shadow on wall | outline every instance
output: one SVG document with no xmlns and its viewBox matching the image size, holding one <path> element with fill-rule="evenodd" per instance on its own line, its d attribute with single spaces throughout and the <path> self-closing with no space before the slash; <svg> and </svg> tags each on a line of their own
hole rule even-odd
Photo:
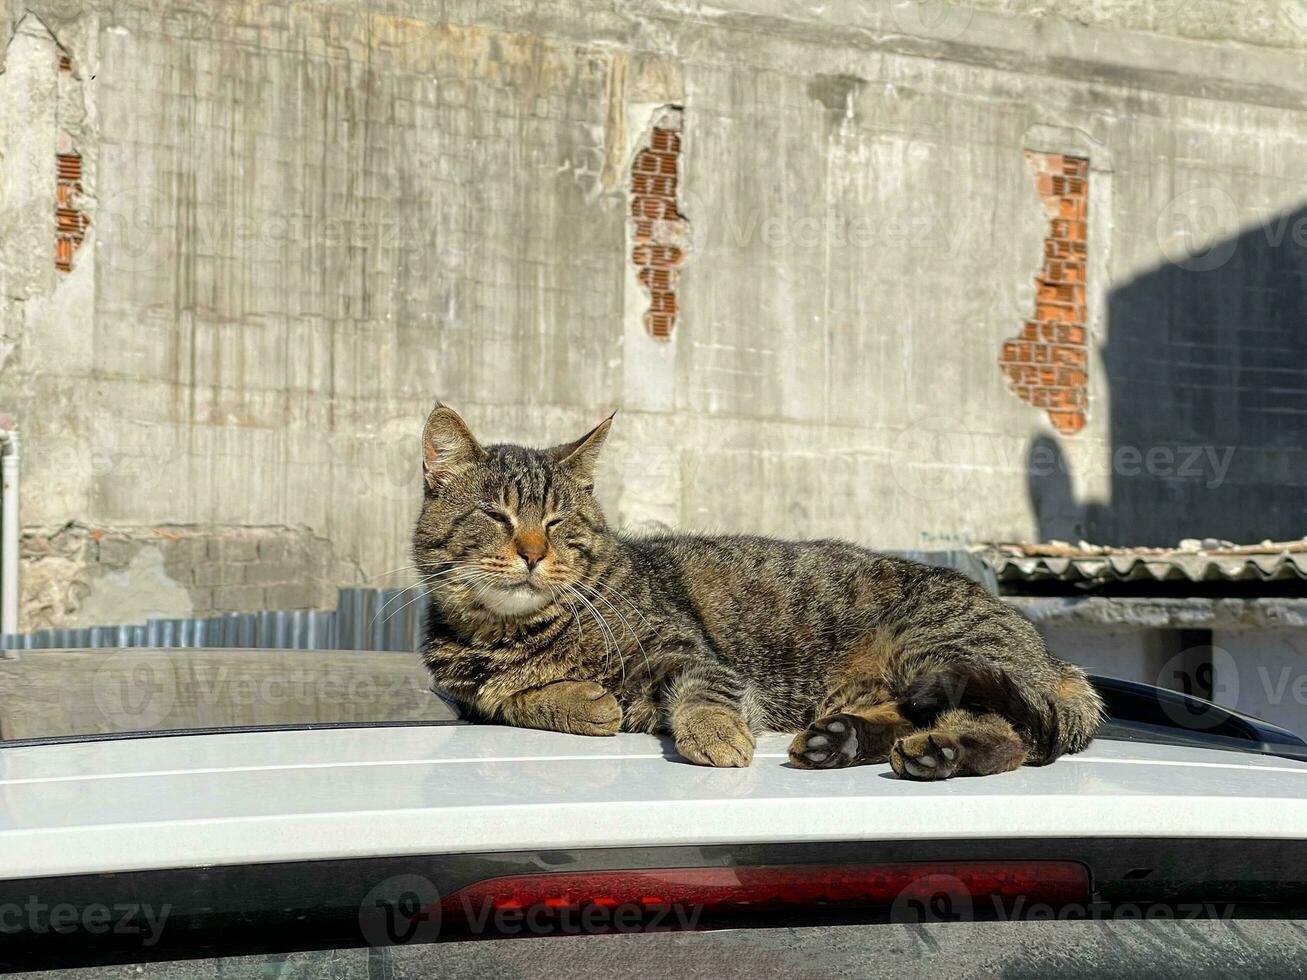
<svg viewBox="0 0 1307 980">
<path fill-rule="evenodd" d="M 1036 437 L 1027 453 L 1028 488 L 1041 539 L 1084 540 L 1110 545 L 1173 545 L 1183 538 L 1217 537 L 1238 542 L 1297 539 L 1307 533 L 1307 207 L 1275 217 L 1201 251 L 1175 254 L 1163 265 L 1113 290 L 1109 298 L 1106 341 L 1101 351 L 1110 402 L 1111 448 L 1110 503 L 1077 504 L 1057 442 L 1046 436 Z"/>
<path fill-rule="evenodd" d="M 1072 483 L 1069 467 L 1056 440 L 1047 435 L 1038 435 L 1031 443 L 1026 458 L 1027 493 L 1038 530 L 1039 541 L 1059 540 L 1073 543 L 1082 540 L 1090 540 L 1088 528 L 1091 512 L 1096 522 L 1101 505 L 1078 503 Z"/>
</svg>

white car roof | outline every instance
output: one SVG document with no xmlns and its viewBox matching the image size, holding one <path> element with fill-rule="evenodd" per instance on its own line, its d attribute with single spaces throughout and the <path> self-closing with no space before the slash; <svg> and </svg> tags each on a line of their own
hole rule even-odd
<svg viewBox="0 0 1307 980">
<path fill-rule="evenodd" d="M 787 736 L 764 736 L 749 769 L 713 770 L 681 762 L 667 741 L 641 735 L 589 738 L 492 726 L 453 725 L 217 733 L 0 747 L 0 879 L 151 869 L 401 855 L 673 844 L 921 839 L 1167 836 L 1307 838 L 1307 763 L 1253 754 L 1099 739 L 1086 752 L 1037 769 L 936 783 L 902 782 L 881 765 L 830 771 L 799 771 L 786 766 Z"/>
</svg>

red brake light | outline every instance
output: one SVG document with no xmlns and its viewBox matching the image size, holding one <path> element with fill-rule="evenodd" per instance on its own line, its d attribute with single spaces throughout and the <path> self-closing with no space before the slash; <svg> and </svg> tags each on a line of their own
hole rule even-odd
<svg viewBox="0 0 1307 980">
<path fill-rule="evenodd" d="M 784 865 L 702 868 L 643 869 L 529 874 L 489 879 L 464 888 L 443 900 L 441 912 L 444 921 L 484 922 L 487 912 L 540 908 L 556 910 L 625 907 L 643 908 L 690 907 L 711 912 L 752 911 L 789 908 L 902 908 L 908 915 L 914 909 L 935 907 L 940 901 L 965 915 L 980 902 L 1005 906 L 1017 901 L 1058 907 L 1090 901 L 1088 869 L 1076 862 L 1048 861 L 972 862 L 968 861 L 851 865 Z"/>
</svg>

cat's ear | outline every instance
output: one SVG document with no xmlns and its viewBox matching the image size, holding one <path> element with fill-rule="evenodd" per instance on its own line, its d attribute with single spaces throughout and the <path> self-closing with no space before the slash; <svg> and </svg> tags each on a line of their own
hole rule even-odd
<svg viewBox="0 0 1307 980">
<path fill-rule="evenodd" d="M 453 409 L 438 403 L 429 416 L 425 425 L 422 440 L 424 481 L 429 490 L 436 490 L 449 475 L 460 469 L 477 463 L 484 455 L 484 451 L 463 420 Z"/>
<path fill-rule="evenodd" d="M 597 426 L 576 441 L 552 448 L 550 453 L 559 465 L 587 489 L 593 489 L 594 471 L 600 451 L 603 446 L 616 413 L 616 411 Z"/>
</svg>

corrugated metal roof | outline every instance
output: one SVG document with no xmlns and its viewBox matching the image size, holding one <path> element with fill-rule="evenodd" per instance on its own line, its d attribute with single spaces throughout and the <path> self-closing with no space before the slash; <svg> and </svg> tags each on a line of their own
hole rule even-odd
<svg viewBox="0 0 1307 980">
<path fill-rule="evenodd" d="M 1253 583 L 1290 580 L 1307 580 L 1307 538 L 1292 542 L 1263 542 L 1257 545 L 1236 545 L 1221 540 L 1185 541 L 1173 549 L 1145 548 L 1116 548 L 1056 543 L 1039 545 L 995 544 L 978 549 L 976 554 L 992 567 L 1000 582 L 1060 581 L 1070 583 L 1144 582 L 1248 582 Z"/>
</svg>

